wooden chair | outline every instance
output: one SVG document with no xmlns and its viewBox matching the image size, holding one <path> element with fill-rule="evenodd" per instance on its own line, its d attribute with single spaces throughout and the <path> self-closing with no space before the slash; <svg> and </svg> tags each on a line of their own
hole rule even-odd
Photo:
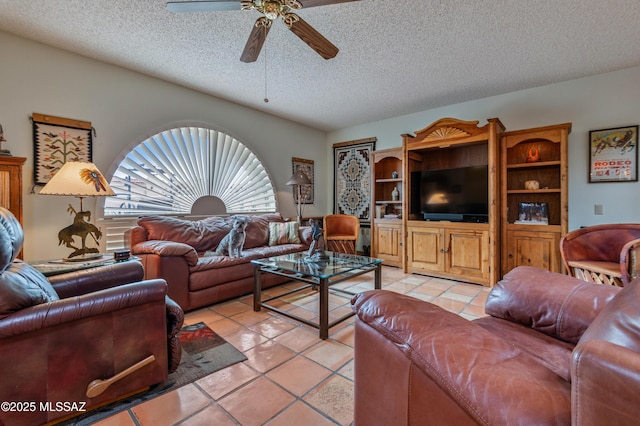
<svg viewBox="0 0 640 426">
<path fill-rule="evenodd" d="M 566 269 L 570 275 L 588 282 L 599 284 L 608 284 L 623 287 L 631 281 L 639 276 L 638 270 L 640 266 L 640 224 L 603 224 L 577 229 L 564 236 L 560 242 L 562 258 Z"/>
<path fill-rule="evenodd" d="M 327 250 L 336 252 L 354 254 L 356 253 L 357 243 L 360 230 L 360 225 L 359 220 L 356 216 L 341 214 L 332 214 L 324 217 L 324 237 Z"/>
</svg>

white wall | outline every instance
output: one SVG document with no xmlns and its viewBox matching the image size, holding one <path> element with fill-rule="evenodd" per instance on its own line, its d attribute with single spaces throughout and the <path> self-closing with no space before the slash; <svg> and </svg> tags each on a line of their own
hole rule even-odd
<svg viewBox="0 0 640 426">
<path fill-rule="evenodd" d="M 119 161 L 131 147 L 152 135 L 171 126 L 196 122 L 224 131 L 241 141 L 258 156 L 269 172 L 276 187 L 279 209 L 286 216 L 295 217 L 291 187 L 284 185 L 292 174 L 291 156 L 315 160 L 315 180 L 319 185 L 328 180 L 325 150 L 325 133 L 248 108 L 133 72 L 0 32 L 0 120 L 8 142 L 4 148 L 10 149 L 13 155 L 28 158 L 24 168 L 24 219 L 25 237 L 24 254 L 26 260 L 58 258 L 68 255 L 72 250 L 58 245 L 57 232 L 73 221 L 65 209 L 69 202 L 78 205 L 78 199 L 36 195 L 42 187 L 36 187 L 33 193 L 33 138 L 30 117 L 33 112 L 91 122 L 97 133 L 93 146 L 93 161 L 109 180 Z M 323 215 L 327 204 L 324 189 L 315 193 L 315 205 L 305 206 L 305 215 Z M 84 207 L 95 211 L 95 200 L 85 200 Z"/>
<path fill-rule="evenodd" d="M 440 118 L 449 117 L 465 120 L 479 120 L 481 125 L 486 124 L 486 119 L 496 117 L 500 119 L 508 131 L 571 122 L 573 130 L 569 136 L 569 230 L 575 229 L 581 226 L 605 223 L 640 222 L 640 182 L 604 183 L 588 183 L 588 135 L 590 130 L 619 127 L 640 124 L 640 67 L 628 69 L 541 87 L 444 107 L 330 132 L 327 138 L 327 162 L 332 165 L 332 143 L 371 137 L 378 137 L 376 149 L 396 147 L 402 145 L 401 135 L 422 129 Z M 594 204 L 603 204 L 604 215 L 594 215 Z M 328 191 L 327 199 L 332 203 L 332 190 Z"/>
</svg>

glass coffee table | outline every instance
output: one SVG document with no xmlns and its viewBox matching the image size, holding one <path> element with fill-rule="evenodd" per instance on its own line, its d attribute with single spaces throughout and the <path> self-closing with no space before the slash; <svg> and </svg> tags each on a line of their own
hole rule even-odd
<svg viewBox="0 0 640 426">
<path fill-rule="evenodd" d="M 338 288 L 329 288 L 333 285 L 354 277 L 374 271 L 375 275 L 374 288 L 381 289 L 381 269 L 382 259 L 356 255 L 331 252 L 325 252 L 327 259 L 315 262 L 309 262 L 307 252 L 301 252 L 250 261 L 254 266 L 254 312 L 265 308 L 318 329 L 320 338 L 328 339 L 328 329 L 354 315 L 353 311 L 329 323 L 329 291 L 352 295 L 357 294 Z M 311 288 L 319 290 L 319 319 L 317 323 L 295 315 L 268 304 L 268 302 L 296 292 Z M 262 299 L 262 290 L 261 277 L 263 273 L 283 276 L 305 284 L 299 287 L 273 297 Z"/>
</svg>

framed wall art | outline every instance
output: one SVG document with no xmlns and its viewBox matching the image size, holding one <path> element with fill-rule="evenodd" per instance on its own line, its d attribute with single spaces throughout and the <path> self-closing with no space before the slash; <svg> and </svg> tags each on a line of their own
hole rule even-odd
<svg viewBox="0 0 640 426">
<path fill-rule="evenodd" d="M 45 185 L 58 170 L 68 161 L 79 161 L 92 162 L 92 126 L 90 122 L 33 113 L 32 117 L 34 146 L 34 185 Z"/>
<path fill-rule="evenodd" d="M 589 131 L 589 183 L 608 182 L 623 182 L 638 181 L 638 125 L 626 127 Z"/>
<path fill-rule="evenodd" d="M 354 215 L 359 218 L 362 224 L 370 224 L 371 216 L 371 176 L 370 155 L 375 149 L 376 137 L 333 144 L 334 154 L 334 213 Z"/>
<path fill-rule="evenodd" d="M 300 169 L 312 183 L 309 185 L 302 185 L 301 191 L 302 197 L 301 204 L 314 204 L 314 161 L 300 158 L 292 157 L 292 171 L 294 174 Z M 294 202 L 298 204 L 298 193 L 294 185 L 293 192 Z"/>
</svg>

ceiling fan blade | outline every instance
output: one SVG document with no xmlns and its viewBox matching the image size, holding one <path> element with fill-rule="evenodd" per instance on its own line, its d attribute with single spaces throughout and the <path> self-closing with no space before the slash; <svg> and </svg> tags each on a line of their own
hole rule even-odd
<svg viewBox="0 0 640 426">
<path fill-rule="evenodd" d="M 330 59 L 336 56 L 339 51 L 339 49 L 329 41 L 310 25 L 300 17 L 290 12 L 289 14 L 285 15 L 285 25 L 297 36 L 325 59 Z"/>
<path fill-rule="evenodd" d="M 304 9 L 305 8 L 320 6 L 335 4 L 344 3 L 348 2 L 359 1 L 360 0 L 298 0 L 302 5 Z"/>
<path fill-rule="evenodd" d="M 256 22 L 250 34 L 240 59 L 241 61 L 246 63 L 255 62 L 259 55 L 270 29 L 272 21 L 264 17 L 260 17 Z"/>
<path fill-rule="evenodd" d="M 166 5 L 167 10 L 174 13 L 197 12 L 219 11 L 236 10 L 240 10 L 241 6 L 240 1 L 208 0 L 210 1 L 196 1 L 174 2 L 168 2 Z"/>
</svg>

